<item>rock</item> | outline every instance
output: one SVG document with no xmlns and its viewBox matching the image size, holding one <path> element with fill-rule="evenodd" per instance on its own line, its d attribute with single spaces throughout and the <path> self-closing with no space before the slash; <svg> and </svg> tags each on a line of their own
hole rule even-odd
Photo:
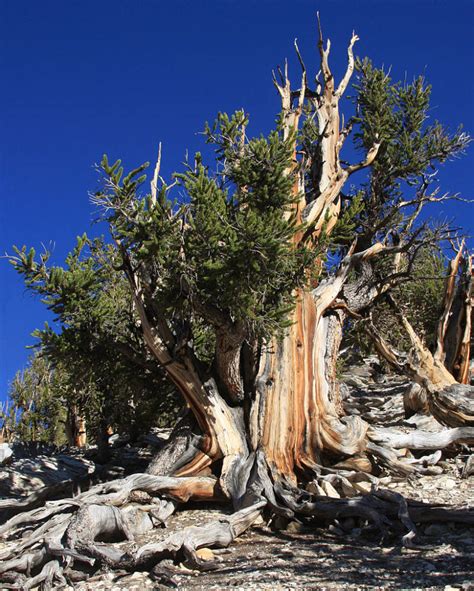
<svg viewBox="0 0 474 591">
<path fill-rule="evenodd" d="M 339 494 L 331 483 L 323 480 L 321 483 L 321 487 L 326 495 L 327 496 L 331 498 L 340 498 L 340 494 Z"/>
<path fill-rule="evenodd" d="M 305 531 L 307 529 L 305 525 L 301 523 L 295 521 L 291 521 L 287 526 L 285 531 L 292 533 L 301 533 Z"/>
<path fill-rule="evenodd" d="M 319 496 L 326 496 L 326 494 L 322 487 L 316 482 L 318 481 L 312 481 L 306 486 L 306 490 L 310 493 Z"/>
<path fill-rule="evenodd" d="M 471 454 L 468 458 L 466 462 L 462 471 L 462 478 L 464 479 L 474 474 L 474 454 Z"/>
<path fill-rule="evenodd" d="M 445 479 L 440 485 L 440 488 L 442 488 L 445 490 L 454 490 L 452 489 L 456 488 L 456 481 L 450 478 Z"/>
<path fill-rule="evenodd" d="M 363 390 L 367 389 L 368 385 L 366 381 L 363 380 L 359 377 L 355 375 L 351 375 L 347 376 L 344 376 L 344 381 L 347 385 L 358 389 Z"/>
<path fill-rule="evenodd" d="M 353 485 L 355 489 L 363 494 L 367 494 L 371 492 L 372 488 L 372 484 L 370 482 L 366 482 L 362 481 L 363 482 L 354 482 Z"/>
<path fill-rule="evenodd" d="M 352 497 L 356 495 L 358 491 L 356 491 L 352 485 L 347 482 L 343 480 L 341 483 L 342 492 L 345 497 Z"/>
<path fill-rule="evenodd" d="M 8 443 L 1 443 L 0 446 L 0 465 L 4 465 L 10 462 L 12 458 L 13 454 L 13 450 L 11 448 Z"/>
<path fill-rule="evenodd" d="M 153 497 L 148 493 L 144 491 L 139 490 L 135 490 L 130 493 L 128 501 L 131 503 L 148 504 L 153 503 Z"/>
<path fill-rule="evenodd" d="M 210 561 L 214 560 L 215 557 L 213 551 L 209 548 L 205 547 L 197 550 L 196 553 L 197 557 L 205 561 Z"/>
</svg>

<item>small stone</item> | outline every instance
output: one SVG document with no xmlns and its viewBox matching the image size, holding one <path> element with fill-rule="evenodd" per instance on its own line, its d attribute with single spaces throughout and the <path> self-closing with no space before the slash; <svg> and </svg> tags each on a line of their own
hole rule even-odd
<svg viewBox="0 0 474 591">
<path fill-rule="evenodd" d="M 455 488 L 456 487 L 456 483 L 455 480 L 451 479 L 447 478 L 449 479 L 446 479 L 442 486 L 445 490 L 451 490 Z"/>
<path fill-rule="evenodd" d="M 324 481 L 322 481 L 321 486 L 321 487 L 326 495 L 331 498 L 340 498 L 339 494 L 330 482 Z"/>
<path fill-rule="evenodd" d="M 285 531 L 292 533 L 300 533 L 305 531 L 307 527 L 303 524 L 295 521 L 291 521 L 287 526 Z"/>
<path fill-rule="evenodd" d="M 370 482 L 354 482 L 353 485 L 355 489 L 364 494 L 367 494 L 371 492 L 372 486 Z"/>
<path fill-rule="evenodd" d="M 209 548 L 205 547 L 197 550 L 196 553 L 197 557 L 205 561 L 210 561 L 214 560 L 215 557 L 213 551 Z"/>
<path fill-rule="evenodd" d="M 342 481 L 341 486 L 343 495 L 346 497 L 351 497 L 356 496 L 357 492 L 352 485 L 351 485 L 346 482 Z"/>
<path fill-rule="evenodd" d="M 474 474 L 474 454 L 473 454 L 468 457 L 468 458 L 463 468 L 462 474 L 462 478 L 467 478 L 472 475 Z"/>
<path fill-rule="evenodd" d="M 306 490 L 310 493 L 319 496 L 326 496 L 325 492 L 322 488 L 317 482 L 318 481 L 312 481 L 306 486 Z"/>
</svg>

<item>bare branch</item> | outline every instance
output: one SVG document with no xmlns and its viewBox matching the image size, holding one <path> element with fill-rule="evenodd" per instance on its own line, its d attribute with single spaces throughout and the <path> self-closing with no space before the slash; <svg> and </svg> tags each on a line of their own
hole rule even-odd
<svg viewBox="0 0 474 591">
<path fill-rule="evenodd" d="M 353 32 L 347 51 L 348 55 L 348 64 L 346 72 L 338 87 L 336 92 L 336 96 L 340 98 L 344 93 L 346 89 L 354 70 L 354 64 L 353 47 L 355 43 L 359 40 L 359 37 Z"/>
<path fill-rule="evenodd" d="M 324 49 L 324 43 L 319 12 L 317 12 L 317 17 L 319 36 L 318 47 L 320 55 L 321 61 L 321 68 L 323 75 L 325 86 L 324 91 L 332 94 L 334 90 L 334 81 L 328 62 L 328 58 L 330 51 L 331 43 L 329 39 L 327 40 L 326 45 L 326 49 Z"/>
<path fill-rule="evenodd" d="M 356 164 L 348 166 L 345 170 L 350 175 L 357 171 L 358 171 L 371 165 L 375 159 L 377 155 L 380 146 L 380 142 L 376 142 L 370 149 L 367 153 L 366 158 L 362 161 Z"/>
<path fill-rule="evenodd" d="M 306 68 L 300 52 L 297 43 L 296 37 L 294 41 L 295 50 L 297 54 L 302 70 L 302 77 L 301 86 L 298 99 L 298 109 L 302 109 L 304 102 L 307 85 L 307 77 Z"/>
<path fill-rule="evenodd" d="M 151 183 L 151 200 L 153 204 L 156 204 L 157 198 L 157 189 L 161 163 L 161 154 L 162 146 L 161 142 L 159 143 L 157 160 L 155 168 L 154 173 L 153 179 Z"/>
<path fill-rule="evenodd" d="M 445 339 L 452 307 L 454 302 L 456 278 L 463 253 L 465 244 L 464 238 L 458 246 L 456 256 L 450 261 L 449 270 L 449 274 L 446 279 L 443 302 L 443 312 L 439 321 L 437 332 L 437 342 L 436 351 L 434 355 L 434 359 L 444 362 L 446 354 L 445 353 Z"/>
</svg>

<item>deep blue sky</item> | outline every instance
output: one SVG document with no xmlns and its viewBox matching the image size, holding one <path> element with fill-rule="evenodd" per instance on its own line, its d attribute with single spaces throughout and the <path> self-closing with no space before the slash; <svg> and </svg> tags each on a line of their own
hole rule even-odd
<svg viewBox="0 0 474 591">
<path fill-rule="evenodd" d="M 294 67 L 293 40 L 296 36 L 308 66 L 316 65 L 315 12 L 320 10 L 325 34 L 332 39 L 331 63 L 337 75 L 344 66 L 347 42 L 354 28 L 361 38 L 355 52 L 372 57 L 378 65 L 392 66 L 392 77 L 409 79 L 422 71 L 433 85 L 432 115 L 453 129 L 461 122 L 473 133 L 474 1 L 384 0 L 201 1 L 167 0 L 0 0 L 0 54 L 1 66 L 0 123 L 1 127 L 0 176 L 1 211 L 0 252 L 11 251 L 12 244 L 39 246 L 54 241 L 54 262 L 61 262 L 79 234 L 90 230 L 93 213 L 87 194 L 96 187 L 97 178 L 92 166 L 106 151 L 112 158 L 121 157 L 129 167 L 155 158 L 158 141 L 163 141 L 163 173 L 179 168 L 187 147 L 191 152 L 199 148 L 200 138 L 195 134 L 220 110 L 231 111 L 242 107 L 251 114 L 252 132 L 268 131 L 280 106 L 271 82 L 271 69 L 287 56 Z M 6 395 L 7 384 L 27 360 L 26 345 L 33 343 L 30 333 L 48 317 L 44 307 L 28 293 L 6 260 L 0 260 L 0 371 L 0 400 Z M 472 197 L 473 146 L 466 157 L 449 165 L 441 176 L 442 187 Z M 461 225 L 473 228 L 471 207 L 457 204 L 444 208 L 438 215 L 452 217 Z M 91 233 L 102 232 L 96 225 Z M 300 74 L 294 66 L 295 81 Z"/>
</svg>

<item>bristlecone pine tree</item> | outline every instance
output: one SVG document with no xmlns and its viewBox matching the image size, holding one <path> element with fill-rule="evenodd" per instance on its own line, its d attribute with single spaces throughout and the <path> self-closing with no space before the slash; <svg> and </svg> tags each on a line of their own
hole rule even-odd
<svg viewBox="0 0 474 591">
<path fill-rule="evenodd" d="M 355 34 L 349 42 L 347 71 L 337 84 L 328 65 L 330 45 L 319 32 L 320 73 L 315 88 L 310 88 L 304 63 L 295 43 L 302 73 L 299 89 L 291 89 L 287 66 L 273 78 L 282 103 L 277 129 L 266 138 L 247 137 L 248 117 L 241 111 L 230 117 L 223 114 L 204 133 L 209 144 L 215 148 L 216 172 L 206 167 L 200 154 L 170 186 L 160 177 L 160 152 L 148 195 L 139 196 L 147 164 L 124 176 L 120 162 L 101 161 L 106 183 L 94 199 L 103 209 L 124 275 L 130 285 L 137 322 L 148 350 L 186 402 L 190 413 L 145 473 L 96 486 L 74 498 L 39 507 L 38 495 L 19 503 L 4 500 L 0 506 L 11 516 L 0 531 L 14 537 L 16 529 L 27 524 L 34 526 L 15 548 L 3 550 L 2 578 L 37 572 L 28 586 L 63 578 L 83 564 L 159 571 L 159 562 L 171 555 L 196 568 L 206 566 L 195 551 L 202 547 L 227 545 L 261 515 L 327 522 L 342 516 L 360 516 L 382 529 L 400 519 L 408 531 L 403 541 L 408 544 L 415 534 L 415 521 L 448 519 L 474 523 L 473 515 L 409 504 L 399 495 L 381 490 L 348 500 L 321 496 L 304 490 L 310 480 L 340 478 L 349 486 L 356 469 L 370 472 L 380 463 L 404 473 L 430 470 L 421 463 L 404 462 L 395 448 L 431 448 L 474 439 L 472 393 L 439 395 L 456 380 L 413 334 L 417 357 L 410 365 L 448 418 L 455 412 L 459 428 L 445 430 L 427 443 L 420 436 L 381 443 L 381 436 L 358 416 L 344 416 L 336 375 L 336 363 L 344 321 L 349 316 L 363 318 L 380 297 L 391 297 L 391 290 L 408 275 L 422 246 L 445 235 L 447 228 L 430 229 L 417 221 L 424 204 L 449 198 L 429 191 L 432 166 L 465 149 L 470 137 L 460 131 L 450 136 L 440 124 L 426 125 L 430 90 L 421 78 L 408 85 L 391 84 L 389 76 L 366 61 L 354 63 Z M 141 528 L 166 521 L 178 502 L 227 500 L 236 510 L 229 518 L 174 533 L 162 541 L 128 553 L 100 540 L 132 539 L 139 520 Z M 356 115 L 344 125 L 339 106 L 357 64 Z M 361 161 L 352 165 L 341 161 L 341 150 L 353 127 Z M 14 265 L 28 276 L 44 265 L 20 250 Z M 366 170 L 367 181 L 356 191 L 342 193 L 353 173 Z M 187 196 L 177 203 L 170 196 L 176 183 Z M 452 400 L 463 409 L 446 407 Z M 132 504 L 142 500 L 144 512 Z M 205 334 L 206 347 L 198 346 Z"/>
</svg>

